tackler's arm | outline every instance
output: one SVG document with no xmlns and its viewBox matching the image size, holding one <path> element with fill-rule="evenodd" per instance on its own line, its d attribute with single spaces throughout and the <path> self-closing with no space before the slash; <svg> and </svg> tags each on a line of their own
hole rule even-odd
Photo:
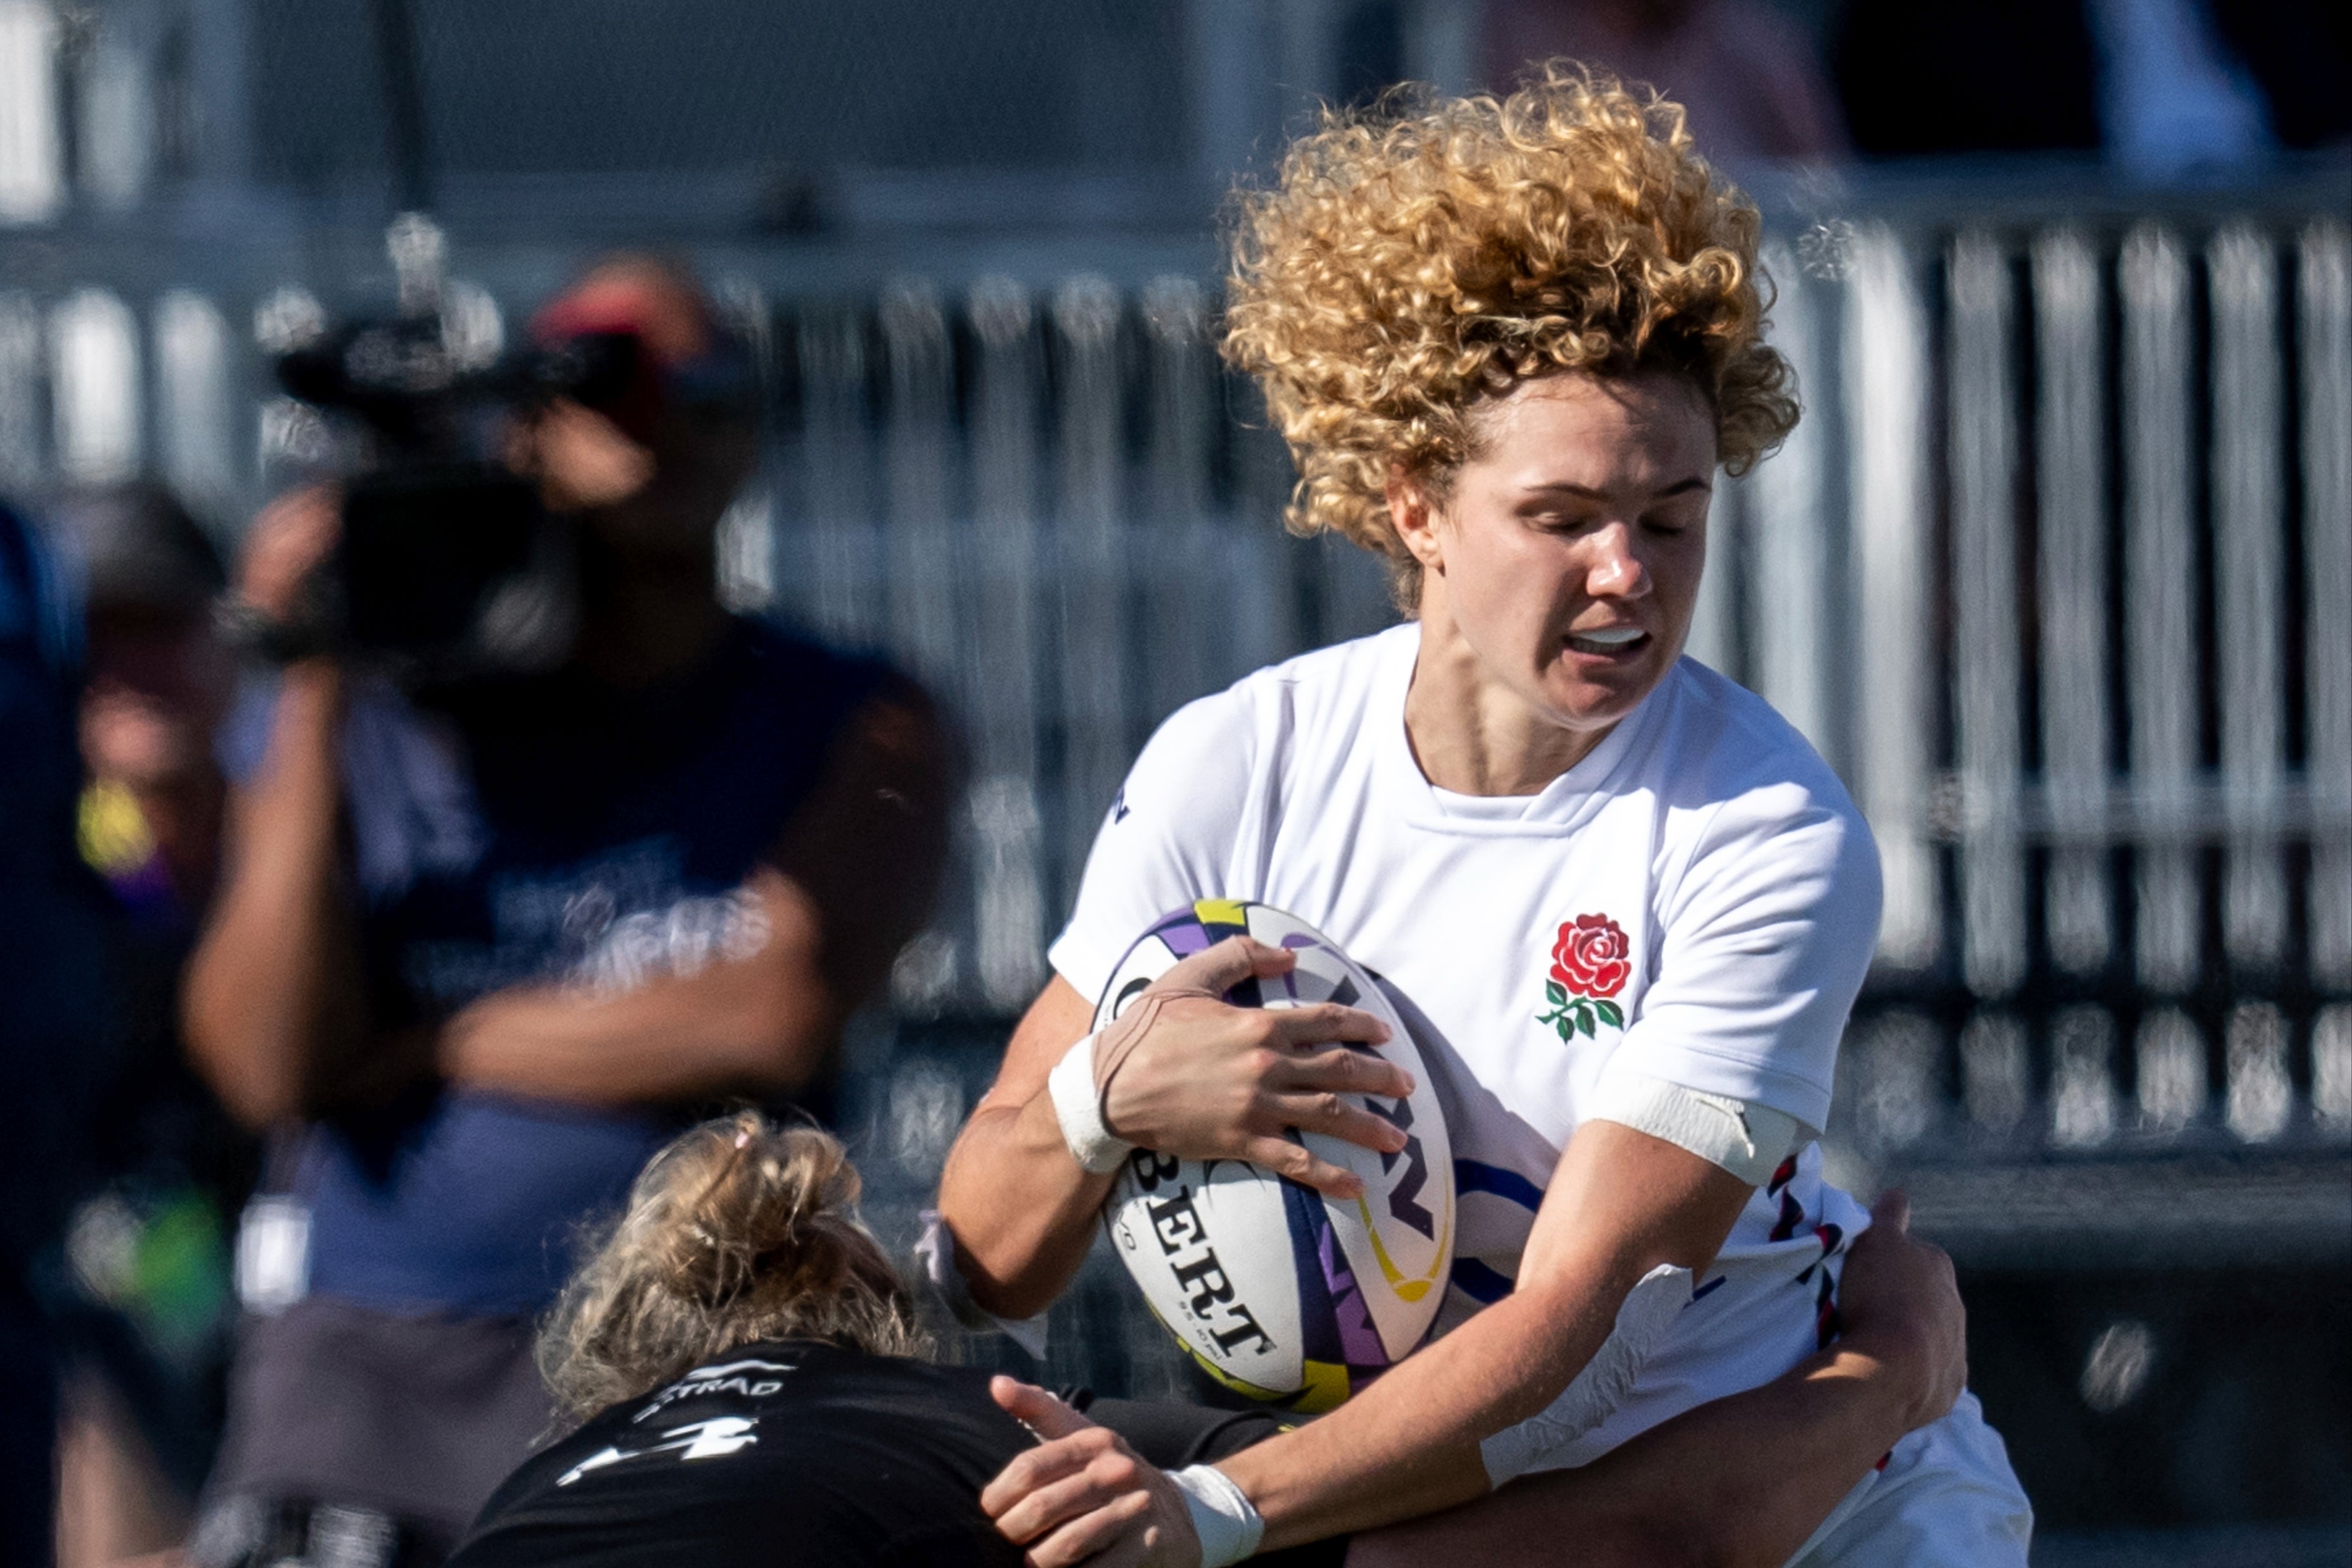
<svg viewBox="0 0 2352 1568">
<path fill-rule="evenodd" d="M 1234 1457 L 1223 1466 L 1265 1520 L 1265 1548 L 1285 1546 L 1407 1518 L 1482 1496 L 1491 1485 L 1481 1441 L 1544 1412 L 1601 1351 L 1634 1287 L 1662 1265 L 1700 1273 L 1710 1264 L 1753 1189 L 1719 1166 L 1661 1139 L 1616 1123 L 1594 1120 L 1572 1135 L 1538 1214 L 1514 1292 L 1401 1364 L 1328 1416 Z"/>
</svg>

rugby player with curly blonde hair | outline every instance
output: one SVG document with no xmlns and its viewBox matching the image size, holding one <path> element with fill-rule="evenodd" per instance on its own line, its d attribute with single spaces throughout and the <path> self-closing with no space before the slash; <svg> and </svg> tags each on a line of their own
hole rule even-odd
<svg viewBox="0 0 2352 1568">
<path fill-rule="evenodd" d="M 1096 1056 L 1090 1004 L 1135 936 L 1199 898 L 1259 900 L 1308 920 L 1388 984 L 1439 1090 L 1456 1164 L 1454 1263 L 1439 1337 L 1318 1420 L 1225 1460 L 1178 1473 L 1147 1511 L 1097 1485 L 1067 1440 L 1019 1460 L 984 1500 L 1034 1560 L 1209 1563 L 1460 1505 L 1529 1471 L 1582 1466 L 1686 1411 L 1768 1384 L 1835 1340 L 1843 1255 L 1870 1215 L 1821 1173 L 1836 1049 L 1876 941 L 1880 868 L 1867 826 L 1832 771 L 1760 699 L 1681 655 L 1697 600 L 1714 482 L 1767 454 L 1799 416 L 1790 367 L 1767 343 L 1757 210 L 1697 156 L 1676 106 L 1563 65 L 1505 97 L 1406 98 L 1324 121 L 1239 208 L 1225 352 L 1257 380 L 1299 468 L 1289 526 L 1339 533 L 1386 559 L 1408 624 L 1259 672 L 1172 715 L 1145 749 L 1098 837 L 1047 984 L 951 1157 L 940 1199 L 960 1275 L 978 1305 L 1007 1318 L 1037 1313 L 1068 1282 L 1124 1150 L 1251 1160 L 1341 1196 L 1359 1188 L 1288 1133 L 1310 1129 L 1394 1153 L 1404 1137 L 1362 1100 L 1407 1091 L 1396 1068 L 1344 1047 L 1379 1027 L 1348 1009 L 1243 1010 L 1216 999 L 1239 979 L 1282 973 L 1289 957 L 1238 940 L 1192 963 L 1143 1036 Z M 1752 1534 L 1759 1562 L 2021 1564 L 2032 1513 L 1973 1398 L 1961 1394 L 1791 1535 Z M 1537 1515 L 1520 1515 L 1519 1554 L 1554 1560 Z"/>
</svg>

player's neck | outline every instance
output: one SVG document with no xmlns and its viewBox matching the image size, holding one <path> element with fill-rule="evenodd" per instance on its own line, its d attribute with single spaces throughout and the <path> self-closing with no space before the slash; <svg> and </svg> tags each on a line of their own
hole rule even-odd
<svg viewBox="0 0 2352 1568">
<path fill-rule="evenodd" d="M 1423 775 L 1434 786 L 1458 794 L 1481 796 L 1522 796 L 1538 794 L 1597 747 L 1614 725 L 1589 730 L 1566 728 L 1536 709 L 1493 675 L 1448 614 L 1424 597 L 1421 640 L 1403 715 L 1409 744 Z"/>
</svg>

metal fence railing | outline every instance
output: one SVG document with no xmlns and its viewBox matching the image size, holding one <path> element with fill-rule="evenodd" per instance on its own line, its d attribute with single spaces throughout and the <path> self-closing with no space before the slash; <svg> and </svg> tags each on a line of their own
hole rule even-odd
<svg viewBox="0 0 2352 1568">
<path fill-rule="evenodd" d="M 2351 592 L 2352 241 L 2341 222 L 2262 223 L 2220 215 L 2212 223 L 1958 229 L 1902 256 L 1862 245 L 1845 280 L 1843 431 L 1851 473 L 1847 623 L 1762 617 L 1759 684 L 1812 732 L 1853 780 L 1880 837 L 1891 889 L 1877 992 L 1930 1004 L 1868 1019 L 1853 1054 L 1852 1132 L 1884 1150 L 1959 1135 L 1969 1146 L 2340 1142 L 2352 1122 L 2352 637 L 2336 608 Z M 1767 465 L 1751 487 L 1751 540 L 1770 537 L 1780 477 Z"/>
<path fill-rule="evenodd" d="M 1816 742 L 1865 805 L 1887 869 L 1880 960 L 1849 1043 L 1837 1137 L 1869 1162 L 2212 1148 L 2341 1151 L 2352 1139 L 2352 233 L 2331 205 L 2247 204 L 2083 216 L 1860 217 L 1783 231 L 1771 244 L 1775 339 L 1799 367 L 1808 416 L 1783 451 L 1722 492 L 1694 653 L 1760 690 Z M 902 277 L 873 289 L 811 291 L 788 251 L 736 248 L 706 259 L 722 299 L 759 342 L 773 388 L 771 460 L 725 527 L 726 583 L 735 598 L 892 651 L 960 712 L 971 763 L 959 865 L 939 923 L 898 966 L 898 1017 L 941 1021 L 861 1058 L 880 1077 L 860 1096 L 913 1197 L 976 1087 L 967 1067 L 925 1046 L 1024 1004 L 1101 811 L 1150 727 L 1177 704 L 1301 647 L 1372 629 L 1391 617 L 1378 569 L 1346 547 L 1286 539 L 1275 522 L 1288 465 L 1213 353 L 1213 289 L 1199 275 L 1146 272 L 1117 285 L 1074 259 L 1028 275 Z M 0 289 L 0 485 L 20 493 L 151 468 L 226 520 L 316 455 L 316 423 L 267 390 L 253 323 L 319 308 L 300 268 L 272 258 L 189 268 L 202 286 L 174 286 L 169 259 L 47 242 L 47 284 Z M 561 275 L 543 254 L 458 247 L 459 295 L 483 323 L 526 307 Z"/>
</svg>

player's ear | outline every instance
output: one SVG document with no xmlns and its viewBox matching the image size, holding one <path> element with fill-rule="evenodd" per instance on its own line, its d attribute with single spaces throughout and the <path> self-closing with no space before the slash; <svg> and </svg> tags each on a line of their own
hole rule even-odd
<svg viewBox="0 0 2352 1568">
<path fill-rule="evenodd" d="M 1426 572 L 1443 572 L 1443 554 L 1437 524 L 1440 513 L 1437 502 L 1424 477 L 1406 469 L 1402 464 L 1391 463 L 1383 489 L 1391 525 L 1407 550 Z"/>
</svg>

